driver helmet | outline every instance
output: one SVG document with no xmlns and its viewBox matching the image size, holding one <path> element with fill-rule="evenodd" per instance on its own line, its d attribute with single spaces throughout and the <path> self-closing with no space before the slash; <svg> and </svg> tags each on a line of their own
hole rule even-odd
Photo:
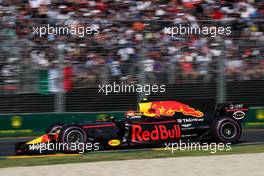
<svg viewBox="0 0 264 176">
<path fill-rule="evenodd" d="M 125 117 L 128 118 L 129 118 L 135 115 L 135 111 L 128 111 L 125 113 Z"/>
</svg>

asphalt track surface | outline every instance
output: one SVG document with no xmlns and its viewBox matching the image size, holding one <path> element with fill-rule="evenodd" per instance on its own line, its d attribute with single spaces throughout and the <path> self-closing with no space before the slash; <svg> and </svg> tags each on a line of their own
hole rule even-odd
<svg viewBox="0 0 264 176">
<path fill-rule="evenodd" d="M 112 176 L 110 175 L 119 176 L 159 176 L 163 175 L 170 176 L 180 175 L 189 176 L 251 176 L 264 176 L 263 163 L 264 153 L 255 153 L 253 154 L 225 155 L 182 157 L 159 158 L 149 159 L 138 159 L 118 161 L 107 161 L 83 163 L 61 164 L 26 167 L 19 167 L 1 168 L 0 175 L 7 176 L 55 176 L 59 175 L 68 176 L 73 176 L 77 175 L 82 176 L 90 175 L 95 176 Z"/>
<path fill-rule="evenodd" d="M 0 138 L 0 156 L 14 156 L 15 154 L 15 143 L 20 142 L 24 142 L 29 140 L 33 138 Z M 264 129 L 247 129 L 249 130 L 244 130 L 240 139 L 240 143 L 243 144 L 251 144 L 264 143 Z"/>
</svg>

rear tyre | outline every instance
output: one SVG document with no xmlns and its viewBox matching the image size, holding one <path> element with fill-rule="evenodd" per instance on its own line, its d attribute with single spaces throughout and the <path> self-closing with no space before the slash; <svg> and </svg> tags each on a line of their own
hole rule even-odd
<svg viewBox="0 0 264 176">
<path fill-rule="evenodd" d="M 239 138 L 240 138 L 242 129 L 241 124 L 237 121 L 231 118 L 227 117 L 222 117 L 217 119 L 213 122 L 211 132 L 212 130 L 212 136 L 217 142 L 228 143 L 234 143 L 238 142 Z"/>
</svg>

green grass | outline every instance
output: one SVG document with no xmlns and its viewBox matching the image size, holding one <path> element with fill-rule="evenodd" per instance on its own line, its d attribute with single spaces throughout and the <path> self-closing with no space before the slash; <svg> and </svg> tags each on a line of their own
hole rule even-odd
<svg viewBox="0 0 264 176">
<path fill-rule="evenodd" d="M 46 165 L 60 164 L 69 163 L 92 162 L 104 161 L 121 160 L 139 159 L 160 158 L 174 157 L 191 156 L 196 156 L 219 155 L 236 154 L 255 153 L 259 153 L 264 152 L 264 145 L 252 145 L 250 146 L 232 146 L 232 149 L 229 151 L 218 151 L 215 153 L 210 153 L 210 151 L 176 151 L 172 153 L 168 150 L 159 149 L 152 150 L 154 149 L 124 151 L 118 151 L 96 152 L 89 152 L 81 155 L 75 156 L 63 156 L 57 157 L 59 156 L 45 157 L 45 156 L 37 158 L 27 158 L 21 159 L 23 158 L 8 159 L 0 158 L 0 168 L 7 167 L 27 166 Z"/>
</svg>

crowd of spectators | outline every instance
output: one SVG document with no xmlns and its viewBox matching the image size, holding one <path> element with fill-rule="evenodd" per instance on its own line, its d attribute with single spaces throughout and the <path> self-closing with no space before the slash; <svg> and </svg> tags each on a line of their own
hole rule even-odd
<svg viewBox="0 0 264 176">
<path fill-rule="evenodd" d="M 67 91 L 73 88 L 91 87 L 99 83 L 105 83 L 110 81 L 134 83 L 144 78 L 148 82 L 163 82 L 175 84 L 179 83 L 216 80 L 222 60 L 225 74 L 228 81 L 260 79 L 264 79 L 264 2 L 260 0 L 228 1 L 200 0 L 69 0 L 0 0 L 0 75 L 0 84 L 8 84 L 8 89 L 14 89 L 13 85 L 20 84 L 29 89 L 33 83 L 39 84 L 34 80 L 38 79 L 38 72 L 47 70 L 48 79 L 56 83 L 62 73 L 64 74 L 64 87 Z M 195 24 L 209 26 L 231 26 L 232 33 L 228 36 L 221 36 L 211 37 L 200 35 L 180 35 L 172 37 L 163 33 L 164 27 L 179 24 Z M 100 31 L 99 35 L 92 35 L 83 37 L 51 34 L 41 37 L 33 35 L 32 26 L 43 26 L 47 24 L 70 26 L 99 26 Z M 59 45 L 63 45 L 64 51 L 60 53 Z M 57 70 L 63 67 L 63 73 Z M 63 64 L 58 58 L 63 57 Z M 54 85 L 49 89 L 54 90 Z"/>
</svg>

